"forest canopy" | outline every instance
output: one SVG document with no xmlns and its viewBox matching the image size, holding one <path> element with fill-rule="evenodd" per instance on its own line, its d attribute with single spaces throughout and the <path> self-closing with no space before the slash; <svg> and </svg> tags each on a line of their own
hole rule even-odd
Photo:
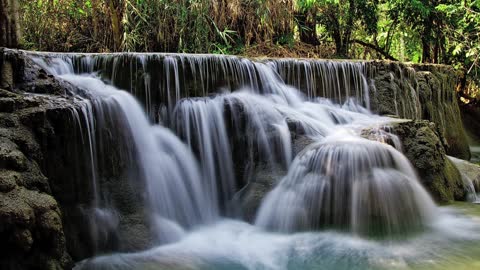
<svg viewBox="0 0 480 270">
<path fill-rule="evenodd" d="M 466 99 L 475 99 L 480 85 L 480 0 L 275 0 L 70 0 L 19 0 L 19 17 L 22 35 L 21 45 L 26 49 L 50 51 L 97 52 L 130 51 L 238 54 L 251 56 L 347 58 L 368 59 L 384 59 L 454 65 L 463 75 L 462 86 Z"/>
</svg>

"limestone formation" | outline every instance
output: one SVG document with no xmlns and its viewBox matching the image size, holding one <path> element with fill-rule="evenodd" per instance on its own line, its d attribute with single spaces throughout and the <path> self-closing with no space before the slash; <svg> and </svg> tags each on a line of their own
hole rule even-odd
<svg viewBox="0 0 480 270">
<path fill-rule="evenodd" d="M 455 200 L 466 200 L 466 193 L 462 178 L 457 168 L 446 155 L 445 148 L 445 141 L 433 122 L 423 121 L 407 121 L 393 124 L 389 131 L 398 136 L 402 145 L 403 152 L 410 161 L 418 174 L 422 183 L 436 200 L 437 202 L 444 203 Z"/>
</svg>

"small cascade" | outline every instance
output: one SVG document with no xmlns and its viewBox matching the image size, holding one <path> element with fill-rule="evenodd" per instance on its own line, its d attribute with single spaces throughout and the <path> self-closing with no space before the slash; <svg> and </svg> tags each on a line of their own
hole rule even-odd
<svg viewBox="0 0 480 270">
<path fill-rule="evenodd" d="M 86 108 L 93 107 L 93 112 L 89 111 L 89 119 L 95 118 L 94 125 L 100 130 L 107 128 L 111 131 L 112 120 L 118 129 L 113 131 L 118 133 L 113 137 L 126 139 L 126 152 L 130 156 L 129 160 L 136 160 L 135 165 L 138 171 L 136 180 L 144 183 L 150 220 L 156 235 L 160 241 L 169 240 L 172 230 L 177 231 L 176 227 L 188 228 L 214 220 L 218 213 L 208 190 L 201 185 L 200 176 L 200 170 L 190 150 L 170 131 L 160 126 L 151 125 L 138 103 L 130 94 L 105 84 L 96 78 L 84 76 L 66 74 L 59 77 L 75 85 L 90 95 L 90 102 Z M 113 209 L 108 211 L 97 206 L 94 200 L 94 213 L 106 213 L 116 211 Z M 97 217 L 107 217 L 111 214 L 102 214 Z M 93 181 L 99 181 L 93 177 Z"/>
<path fill-rule="evenodd" d="M 339 133 L 331 135 L 321 142 L 306 148 L 293 162 L 288 173 L 275 189 L 265 198 L 256 220 L 257 225 L 277 231 L 290 232 L 326 228 L 339 228 L 359 234 L 368 235 L 382 235 L 393 236 L 420 229 L 429 224 L 435 212 L 435 206 L 427 193 L 419 183 L 411 166 L 404 156 L 392 147 L 381 143 Z"/>
<path fill-rule="evenodd" d="M 309 98 L 320 97 L 327 98 L 342 103 L 353 97 L 357 98 L 359 103 L 369 109 L 370 103 L 368 78 L 365 76 L 366 68 L 364 63 L 348 62 L 346 61 L 342 62 L 322 61 L 300 60 L 292 61 L 292 59 L 277 59 L 268 62 L 280 75 L 284 79 L 286 83 L 302 90 Z"/>
<path fill-rule="evenodd" d="M 469 165 L 473 166 L 477 166 L 475 164 L 471 164 L 467 161 L 463 160 L 450 156 L 447 157 L 455 164 L 455 165 L 459 170 L 461 175 L 464 187 L 467 197 L 467 201 L 475 203 L 480 203 L 480 190 L 477 190 L 473 178 L 476 176 L 469 175 L 468 171 L 472 169 L 468 169 Z"/>
<path fill-rule="evenodd" d="M 168 106 L 170 114 L 179 99 L 187 97 L 202 97 L 217 92 L 222 88 L 231 91 L 246 87 L 260 94 L 279 93 L 290 102 L 298 101 L 290 91 L 276 92 L 288 85 L 295 87 L 302 92 L 310 99 L 317 97 L 329 98 L 337 103 L 343 103 L 354 97 L 357 103 L 367 108 L 370 106 L 370 86 L 366 68 L 364 63 L 317 60 L 281 59 L 253 60 L 232 56 L 207 55 L 171 54 L 164 53 L 148 54 L 131 53 L 113 54 L 74 54 L 36 53 L 28 52 L 35 57 L 43 59 L 50 65 L 55 65 L 60 59 L 67 64 L 69 72 L 73 71 L 77 74 L 89 73 L 96 73 L 99 77 L 120 89 L 125 89 L 138 98 L 146 109 L 149 116 L 155 117 L 162 106 Z"/>
<path fill-rule="evenodd" d="M 462 174 L 462 179 L 464 183 L 465 187 L 465 188 L 467 191 L 467 200 L 471 202 L 477 203 L 480 202 L 480 198 L 477 193 L 478 193 L 475 189 L 475 187 L 473 181 L 468 176 L 463 173 Z"/>
<path fill-rule="evenodd" d="M 233 163 L 230 143 L 225 125 L 224 110 L 224 105 L 221 97 L 217 97 L 212 99 L 187 99 L 179 101 L 175 109 L 173 122 L 180 137 L 184 138 L 189 146 L 193 151 L 198 152 L 199 159 L 202 165 L 204 183 L 210 194 L 220 199 L 214 201 L 216 206 L 223 205 L 231 199 L 235 191 L 235 182 L 233 168 Z"/>
</svg>

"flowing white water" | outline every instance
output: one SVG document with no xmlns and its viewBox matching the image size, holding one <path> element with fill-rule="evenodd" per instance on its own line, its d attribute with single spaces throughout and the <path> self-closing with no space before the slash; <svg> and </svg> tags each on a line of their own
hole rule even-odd
<svg viewBox="0 0 480 270">
<path fill-rule="evenodd" d="M 221 205 L 221 201 L 224 202 L 231 199 L 235 191 L 235 185 L 232 156 L 223 113 L 223 103 L 219 97 L 212 99 L 188 99 L 180 101 L 175 109 L 175 117 L 174 121 L 178 134 L 185 138 L 188 144 L 192 148 L 198 148 L 199 158 L 203 166 L 203 177 L 206 181 L 202 184 L 211 192 L 208 194 L 214 194 L 218 195 L 219 200 L 214 201 L 216 205 Z"/>
<path fill-rule="evenodd" d="M 305 94 L 284 83 L 291 77 L 282 61 L 264 63 L 229 57 L 166 55 L 142 55 L 112 56 L 87 55 L 81 58 L 71 55 L 51 55 L 49 59 L 33 58 L 48 71 L 76 86 L 87 99 L 82 114 L 88 121 L 87 133 L 92 162 L 92 171 L 96 169 L 95 132 L 105 129 L 124 140 L 119 140 L 132 153 L 129 159 L 139 170 L 138 178 L 130 180 L 144 182 L 147 212 L 154 230 L 161 243 L 168 243 L 143 252 L 100 257 L 77 264 L 78 269 L 390 269 L 409 269 L 413 265 L 440 258 L 463 244 L 480 239 L 478 224 L 443 212 L 435 206 L 431 198 L 420 184 L 408 161 L 398 150 L 386 144 L 363 139 L 360 134 L 366 127 L 373 130 L 393 120 L 372 114 L 358 103 L 368 105 L 368 88 L 361 63 L 326 64 L 300 63 L 306 77 L 325 76 L 322 87 L 315 84 L 317 80 L 292 80 L 307 83 Z M 288 172 L 264 199 L 254 226 L 220 217 L 239 187 L 234 165 L 246 161 L 284 167 Z M 127 77 L 130 92 L 147 98 L 146 113 L 132 95 L 103 82 L 101 77 L 116 85 L 122 85 L 121 67 L 127 62 L 130 76 L 136 71 L 143 72 L 142 83 L 149 88 L 140 94 L 135 86 L 137 78 Z M 121 215 L 111 206 L 94 202 L 98 220 L 107 220 L 96 225 L 116 227 Z M 185 91 L 199 92 L 204 96 L 223 79 L 227 90 L 213 97 L 189 98 Z M 181 78 L 185 66 L 200 79 L 198 89 L 186 89 L 187 81 Z M 295 136 L 306 136 L 314 142 L 294 157 Z M 160 82 L 157 75 L 145 72 L 152 69 L 151 58 L 162 59 Z M 160 121 L 169 124 L 185 144 L 166 127 L 152 124 L 148 117 L 163 115 Z M 313 98 L 322 90 L 329 99 Z M 165 104 L 150 102 L 160 95 Z M 385 133 L 378 133 L 378 141 L 384 141 Z M 393 238 L 402 240 L 397 243 L 382 240 Z M 210 74 L 211 70 L 221 70 L 220 74 Z M 93 172 L 94 187 L 99 188 Z M 368 240 L 373 235 L 381 240 Z M 234 88 L 243 88 L 231 93 Z"/>
<path fill-rule="evenodd" d="M 201 175 L 197 163 L 192 154 L 182 142 L 170 131 L 160 126 L 150 124 L 148 119 L 135 99 L 128 93 L 114 88 L 93 77 L 66 74 L 59 77 L 77 86 L 91 95 L 91 101 L 95 110 L 102 112 L 95 115 L 104 119 L 97 119 L 96 124 L 103 128 L 101 123 L 110 119 L 116 119 L 121 122 L 122 130 L 115 131 L 131 138 L 132 142 L 131 148 L 138 159 L 137 164 L 140 169 L 140 175 L 145 183 L 149 210 L 155 232 L 160 240 L 169 240 L 172 232 L 171 226 L 187 228 L 213 220 L 218 215 L 212 193 L 203 186 L 200 180 Z"/>
<path fill-rule="evenodd" d="M 389 236 L 403 234 L 429 224 L 437 210 L 429 196 L 419 183 L 411 166 L 404 156 L 391 146 L 353 136 L 349 137 L 344 135 L 338 140 L 338 133 L 325 138 L 322 142 L 308 147 L 297 156 L 284 179 L 280 183 L 265 199 L 257 218 L 256 224 L 263 227 L 285 232 L 323 228 L 341 228 L 360 234 L 381 234 Z"/>
</svg>

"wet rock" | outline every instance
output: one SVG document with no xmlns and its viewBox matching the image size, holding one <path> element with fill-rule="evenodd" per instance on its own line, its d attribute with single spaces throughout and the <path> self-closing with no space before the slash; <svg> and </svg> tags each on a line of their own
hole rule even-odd
<svg viewBox="0 0 480 270">
<path fill-rule="evenodd" d="M 456 96 L 456 88 L 457 75 L 452 67 L 440 65 L 417 65 L 383 61 L 374 61 L 367 63 L 370 76 L 373 82 L 370 91 L 371 109 L 377 113 L 385 115 L 396 115 L 401 118 L 416 119 L 424 119 L 435 123 L 441 136 L 446 139 L 445 149 L 447 154 L 464 159 L 470 159 L 470 153 L 467 139 L 461 119 L 460 111 Z"/>
<path fill-rule="evenodd" d="M 15 229 L 13 235 L 13 240 L 17 247 L 21 249 L 22 251 L 27 252 L 31 249 L 33 242 L 32 233 L 27 229 Z"/>
<path fill-rule="evenodd" d="M 29 265 L 35 265 L 39 257 L 43 258 L 47 261 L 55 261 L 56 269 L 63 269 L 69 265 L 69 257 L 65 249 L 65 240 L 60 213 L 56 202 L 51 196 L 47 194 L 29 190 L 22 187 L 18 187 L 6 193 L 0 192 L 0 218 L 3 222 L 0 226 L 0 236 L 7 241 L 0 242 L 0 266 L 5 267 L 4 269 L 31 269 Z M 34 269 L 53 269 L 40 267 Z"/>
<path fill-rule="evenodd" d="M 286 170 L 281 168 L 272 168 L 266 165 L 260 165 L 256 167 L 250 182 L 241 190 L 235 195 L 235 199 L 240 202 L 242 215 L 245 220 L 253 223 L 255 219 L 258 210 L 261 204 L 267 193 L 271 191 L 274 187 L 282 178 L 286 174 Z"/>
<path fill-rule="evenodd" d="M 0 193 L 0 217 L 2 221 L 1 227 L 0 231 L 4 232 L 8 229 L 12 229 L 13 226 L 17 226 L 26 227 L 31 226 L 34 222 L 34 212 L 32 208 L 26 203 L 20 195 L 20 187 L 7 193 Z"/>
<path fill-rule="evenodd" d="M 143 208 L 139 213 L 130 215 L 124 218 L 120 224 L 119 233 L 119 239 L 121 239 L 120 250 L 127 252 L 137 251 L 141 250 L 145 250 L 152 246 L 152 242 L 153 236 L 147 222 L 146 217 L 143 212 Z"/>
<path fill-rule="evenodd" d="M 295 134 L 291 137 L 293 137 L 292 152 L 293 150 L 293 157 L 297 156 L 299 153 L 309 145 L 315 142 L 315 140 L 314 140 L 309 137 L 304 135 L 299 135 Z"/>
<path fill-rule="evenodd" d="M 6 59 L 4 61 L 0 61 L 0 87 L 10 89 L 8 88 L 13 88 L 14 84 L 14 73 L 12 65 L 12 63 Z"/>
<path fill-rule="evenodd" d="M 15 100 L 12 98 L 6 97 L 4 98 L 0 98 L 0 112 L 11 112 L 15 110 Z"/>
<path fill-rule="evenodd" d="M 23 153 L 17 149 L 17 145 L 8 139 L 4 138 L 0 138 L 0 167 L 14 169 L 14 170 L 25 171 L 27 168 L 27 160 Z"/>
<path fill-rule="evenodd" d="M 480 191 L 480 165 L 476 164 L 463 160 L 451 157 L 449 157 L 455 165 L 460 172 L 466 176 L 473 182 L 475 190 L 478 194 Z"/>
<path fill-rule="evenodd" d="M 67 252 L 61 214 L 57 201 L 51 196 L 50 184 L 39 163 L 44 163 L 43 150 L 40 146 L 39 142 L 43 143 L 45 137 L 38 137 L 34 129 L 26 124 L 33 123 L 38 124 L 42 129 L 49 126 L 48 112 L 55 109 L 62 110 L 64 114 L 70 114 L 72 103 L 60 96 L 34 96 L 21 92 L 18 88 L 25 84 L 24 65 L 21 55 L 8 56 L 8 61 L 14 65 L 8 87 L 4 85 L 8 90 L 0 89 L 0 237 L 0 269 L 71 269 L 71 259 Z M 5 60 L 5 55 L 0 53 L 1 62 Z"/>
<path fill-rule="evenodd" d="M 427 121 L 407 121 L 393 124 L 390 131 L 398 136 L 403 147 L 404 154 L 408 158 L 419 175 L 420 179 L 422 183 L 436 200 L 443 203 L 455 200 L 466 200 L 466 193 L 460 173 L 452 162 L 447 158 L 445 149 L 442 143 L 442 136 L 438 133 L 435 124 Z"/>
<path fill-rule="evenodd" d="M 20 177 L 20 173 L 14 171 L 0 170 L 0 192 L 7 192 L 12 190 L 17 186 L 17 182 Z"/>
</svg>

